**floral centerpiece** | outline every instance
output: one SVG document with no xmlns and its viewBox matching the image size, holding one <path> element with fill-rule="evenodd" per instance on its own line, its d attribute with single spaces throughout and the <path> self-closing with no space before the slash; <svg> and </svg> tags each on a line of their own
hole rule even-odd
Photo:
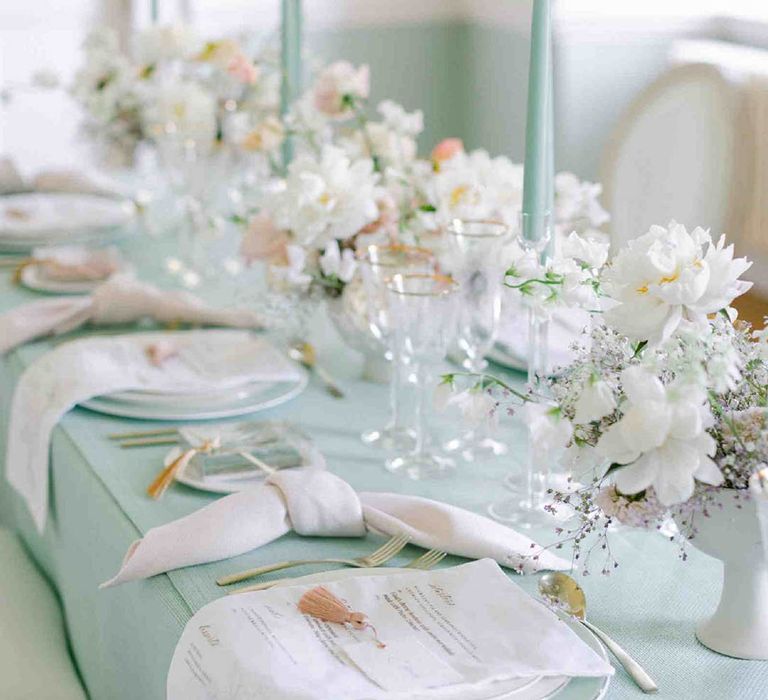
<svg viewBox="0 0 768 700">
<path fill-rule="evenodd" d="M 572 489 L 552 493 L 548 510 L 572 517 L 558 528 L 557 548 L 571 546 L 574 562 L 586 576 L 595 564 L 605 575 L 618 565 L 609 546 L 614 524 L 665 530 L 671 516 L 677 526 L 672 537 L 680 543 L 684 559 L 688 540 L 728 562 L 743 554 L 760 576 L 768 573 L 763 547 L 752 548 L 761 538 L 750 486 L 762 494 L 768 460 L 768 331 L 753 332 L 748 324 L 738 321 L 731 302 L 752 286 L 740 278 L 752 263 L 734 256 L 734 248 L 700 228 L 691 231 L 672 221 L 667 227 L 653 226 L 607 262 L 607 249 L 571 233 L 562 252 L 544 270 L 522 250 L 508 274 L 509 286 L 545 312 L 551 305 L 592 310 L 595 320 L 576 350 L 576 359 L 548 380 L 542 393 L 516 395 L 535 445 L 571 475 Z M 720 605 L 726 611 L 699 628 L 703 643 L 733 655 L 768 658 L 768 627 L 759 621 L 757 598 L 742 599 L 737 621 L 728 599 L 735 594 L 726 588 Z M 750 514 L 751 522 L 740 522 L 744 532 L 733 531 L 725 549 L 719 539 L 741 511 Z M 484 395 L 496 380 L 486 378 L 471 391 Z M 486 397 L 486 410 L 497 405 Z M 444 385 L 451 386 L 454 378 L 448 374 Z"/>
<path fill-rule="evenodd" d="M 155 26 L 137 34 L 131 51 L 122 51 L 114 32 L 102 29 L 92 33 L 85 39 L 83 65 L 76 74 L 70 91 L 85 113 L 84 129 L 89 136 L 126 161 L 130 160 L 137 145 L 170 134 L 194 142 L 227 143 L 241 149 L 274 153 L 282 140 L 282 126 L 277 117 L 279 102 L 279 70 L 268 48 L 254 47 L 251 42 L 226 38 L 204 41 L 182 26 Z"/>
</svg>

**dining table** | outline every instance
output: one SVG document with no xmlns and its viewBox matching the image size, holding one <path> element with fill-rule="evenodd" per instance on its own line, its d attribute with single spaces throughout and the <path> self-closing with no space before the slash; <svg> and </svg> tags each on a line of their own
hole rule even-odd
<svg viewBox="0 0 768 700">
<path fill-rule="evenodd" d="M 192 614 L 227 592 L 215 583 L 223 575 L 281 560 L 365 555 L 381 542 L 380 537 L 352 538 L 303 537 L 292 532 L 263 547 L 234 558 L 185 568 L 102 590 L 98 585 L 115 575 L 130 545 L 152 528 L 194 512 L 219 496 L 175 483 L 160 501 L 149 498 L 145 491 L 161 465 L 168 446 L 121 449 L 108 434 L 176 425 L 108 416 L 77 407 L 67 413 L 54 431 L 51 445 L 49 514 L 43 533 L 38 532 L 24 503 L 4 478 L 0 478 L 0 524 L 15 530 L 60 599 L 74 660 L 88 694 L 95 700 L 160 700 L 166 696 L 166 678 L 176 643 Z M 589 575 L 575 573 L 587 596 L 589 619 L 611 635 L 642 664 L 659 685 L 661 697 L 677 700 L 748 699 L 768 698 L 768 663 L 728 658 L 699 645 L 693 630 L 717 605 L 722 573 L 721 563 L 689 546 L 683 562 L 678 545 L 659 532 L 617 527 L 610 535 L 611 554 L 620 564 L 607 575 L 600 575 L 603 551 L 595 551 Z M 461 463 L 451 478 L 415 481 L 384 469 L 386 454 L 360 441 L 363 430 L 384 425 L 387 418 L 387 386 L 360 380 L 361 357 L 343 343 L 323 314 L 314 319 L 309 338 L 317 347 L 319 361 L 338 378 L 346 397 L 334 398 L 313 376 L 307 389 L 289 402 L 247 417 L 251 419 L 285 419 L 295 424 L 311 437 L 326 459 L 327 467 L 359 490 L 399 492 L 429 497 L 484 514 L 489 504 L 505 495 L 504 477 L 525 463 L 526 433 L 518 416 L 502 418 L 501 432 L 510 445 L 509 455 L 482 462 Z M 18 379 L 28 366 L 60 341 L 47 338 L 18 347 L 2 358 L 0 368 L 0 444 L 4 460 L 11 398 Z M 140 234 L 122 246 L 142 277 L 156 282 L 161 270 L 157 263 L 167 242 Z M 15 284 L 10 269 L 0 270 L 0 312 L 42 297 Z M 617 663 L 605 698 L 616 700 L 643 696 Z M 520 575 L 510 570 L 510 579 L 536 597 L 538 575 Z M 409 544 L 389 565 L 400 566 L 421 552 Z M 518 387 L 524 385 L 524 375 L 494 367 Z M 556 541 L 554 531 L 526 533 L 542 542 Z M 297 577 L 320 569 L 304 565 L 290 572 Z M 452 566 L 464 560 L 448 556 L 439 566 Z M 441 417 L 440 430 L 460 429 Z M 508 620 L 508 634 L 515 635 L 515 620 Z M 578 680 L 568 697 L 578 698 Z M 569 557 L 567 545 L 557 553 Z"/>
</svg>

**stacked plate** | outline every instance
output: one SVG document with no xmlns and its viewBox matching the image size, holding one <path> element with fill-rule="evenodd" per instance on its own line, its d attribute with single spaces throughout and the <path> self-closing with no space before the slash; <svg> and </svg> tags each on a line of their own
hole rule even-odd
<svg viewBox="0 0 768 700">
<path fill-rule="evenodd" d="M 70 244 L 95 244 L 108 241 L 124 230 L 136 215 L 135 205 L 128 200 L 88 194 L 68 193 L 24 193 L 0 196 L 0 252 L 27 252 L 36 247 Z"/>
<path fill-rule="evenodd" d="M 91 410 L 115 416 L 154 420 L 199 420 L 239 416 L 270 408 L 287 401 L 301 393 L 309 382 L 307 372 L 261 338 L 251 336 L 241 331 L 210 330 L 172 333 L 143 333 L 130 336 L 131 341 L 144 348 L 163 342 L 174 345 L 178 351 L 159 368 L 148 367 L 147 372 L 162 371 L 162 390 L 141 389 L 115 392 L 83 401 L 80 405 Z"/>
</svg>

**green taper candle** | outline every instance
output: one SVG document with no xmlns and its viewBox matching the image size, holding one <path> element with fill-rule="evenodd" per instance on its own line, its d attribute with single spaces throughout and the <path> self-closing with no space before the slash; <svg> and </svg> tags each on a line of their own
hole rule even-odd
<svg viewBox="0 0 768 700">
<path fill-rule="evenodd" d="M 533 6 L 526 129 L 526 141 L 523 198 L 523 237 L 529 241 L 539 241 L 543 236 L 552 201 L 552 157 L 550 153 L 552 143 L 551 54 L 551 15 L 550 0 L 534 0 Z"/>
<path fill-rule="evenodd" d="M 301 64 L 302 26 L 302 11 L 301 0 L 282 0 L 281 25 L 281 64 L 282 72 L 281 95 L 281 112 L 283 116 L 289 111 L 291 104 L 300 96 L 302 75 Z M 293 143 L 289 136 L 283 144 L 283 160 L 286 167 L 293 156 Z"/>
</svg>

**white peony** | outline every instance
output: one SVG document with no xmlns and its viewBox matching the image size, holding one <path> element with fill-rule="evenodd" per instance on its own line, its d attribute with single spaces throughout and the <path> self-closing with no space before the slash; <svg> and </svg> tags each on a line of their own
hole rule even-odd
<svg viewBox="0 0 768 700">
<path fill-rule="evenodd" d="M 656 376 L 641 366 L 632 366 L 622 371 L 621 380 L 626 402 L 623 406 L 623 417 L 607 429 L 597 444 L 597 450 L 609 464 L 625 465 L 614 471 L 614 480 L 619 492 L 632 495 L 652 486 L 661 504 L 669 506 L 686 501 L 693 493 L 695 480 L 715 486 L 723 482 L 722 474 L 711 457 L 715 454 L 716 442 L 706 430 L 712 421 L 705 391 L 700 387 L 687 384 L 664 386 Z"/>
<path fill-rule="evenodd" d="M 609 242 L 596 239 L 583 237 L 574 231 L 562 240 L 558 254 L 564 258 L 571 258 L 591 269 L 599 269 L 603 267 L 608 259 L 609 247 Z"/>
<path fill-rule="evenodd" d="M 575 405 L 574 423 L 583 424 L 598 421 L 615 410 L 617 403 L 610 385 L 604 380 L 591 376 L 585 383 Z"/>
<path fill-rule="evenodd" d="M 300 155 L 292 161 L 283 188 L 267 195 L 263 204 L 264 209 L 269 212 L 278 227 L 290 231 L 298 244 L 322 251 L 332 239 L 342 240 L 353 236 L 364 227 L 378 218 L 377 187 L 378 176 L 373 171 L 373 164 L 369 159 L 351 160 L 342 149 L 331 146 L 324 146 L 320 158 L 307 154 Z"/>
<path fill-rule="evenodd" d="M 749 289 L 752 284 L 738 279 L 751 265 L 745 258 L 733 259 L 733 246 L 724 247 L 724 236 L 715 245 L 707 232 L 699 227 L 690 233 L 683 226 L 672 221 L 667 228 L 655 226 L 621 250 L 603 276 L 603 286 L 608 295 L 620 303 L 605 312 L 605 320 L 612 328 L 634 340 L 658 344 L 672 336 L 683 321 L 698 323 L 706 320 L 706 315 L 728 307 L 733 299 Z"/>
<path fill-rule="evenodd" d="M 334 240 L 328 243 L 322 256 L 320 257 L 319 264 L 323 274 L 328 277 L 335 276 L 344 283 L 350 282 L 354 275 L 357 267 L 357 263 L 353 251 L 348 248 L 341 252 L 338 241 Z"/>
<path fill-rule="evenodd" d="M 181 81 L 169 83 L 160 83 L 148 91 L 144 117 L 152 132 L 168 134 L 178 138 L 191 140 L 200 144 L 210 143 L 215 139 L 217 127 L 216 114 L 216 103 L 213 96 L 196 83 L 189 81 Z"/>
</svg>

